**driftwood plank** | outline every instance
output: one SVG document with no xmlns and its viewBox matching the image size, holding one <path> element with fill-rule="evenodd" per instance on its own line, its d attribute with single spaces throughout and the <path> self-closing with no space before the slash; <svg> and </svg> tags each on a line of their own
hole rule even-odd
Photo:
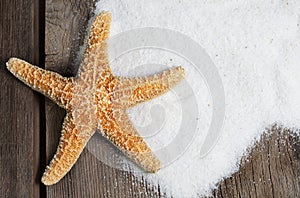
<svg viewBox="0 0 300 198">
<path fill-rule="evenodd" d="M 45 43 L 46 59 L 45 67 L 50 70 L 55 71 L 65 76 L 74 76 L 78 67 L 78 61 L 76 61 L 77 53 L 85 38 L 88 21 L 92 16 L 95 1 L 91 0 L 84 1 L 76 0 L 67 1 L 61 0 L 46 0 L 46 27 L 45 31 L 46 35 Z M 145 182 L 139 182 L 133 177 L 131 173 L 120 171 L 107 166 L 100 161 L 86 150 L 84 150 L 76 164 L 72 169 L 58 184 L 46 188 L 47 197 L 158 197 L 160 192 L 156 191 Z M 61 125 L 65 112 L 49 100 L 46 100 L 46 125 L 47 133 L 46 137 L 47 141 L 46 147 L 47 153 L 47 162 L 50 161 L 56 150 L 59 140 Z"/>
<path fill-rule="evenodd" d="M 226 179 L 219 184 L 218 190 L 214 192 L 214 197 L 286 197 L 300 197 L 300 139 L 298 135 L 296 135 L 294 131 L 280 127 L 276 125 L 269 129 L 267 129 L 265 134 L 263 134 L 260 140 L 249 153 L 249 156 L 242 159 L 239 171 L 235 173 L 230 177 Z"/>
<path fill-rule="evenodd" d="M 19 57 L 35 64 L 39 64 L 39 5 L 38 0 L 11 0 L 9 1 L 0 1 L 0 127 L 0 193 L 1 197 L 39 197 L 39 184 L 38 180 L 40 176 L 38 172 L 39 162 L 39 118 L 39 95 L 35 93 L 28 87 L 19 81 L 7 71 L 5 64 L 10 57 Z"/>
</svg>

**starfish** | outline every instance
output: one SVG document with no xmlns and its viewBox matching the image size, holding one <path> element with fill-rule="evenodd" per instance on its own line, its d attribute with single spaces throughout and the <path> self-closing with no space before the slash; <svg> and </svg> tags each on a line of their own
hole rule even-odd
<svg viewBox="0 0 300 198">
<path fill-rule="evenodd" d="M 67 111 L 63 122 L 60 141 L 57 151 L 50 163 L 46 168 L 41 181 L 46 185 L 51 185 L 56 183 L 62 179 L 72 167 L 80 155 L 91 136 L 97 131 L 99 132 L 118 148 L 128 157 L 144 170 L 153 173 L 160 169 L 160 162 L 143 139 L 138 133 L 129 119 L 126 113 L 126 109 L 161 95 L 168 91 L 184 77 L 184 71 L 182 67 L 173 67 L 160 73 L 151 76 L 131 78 L 114 76 L 109 66 L 107 50 L 107 42 L 111 20 L 111 16 L 109 12 L 101 12 L 95 19 L 92 24 L 86 46 L 81 63 L 76 76 L 68 78 L 62 76 L 54 72 L 42 69 L 17 58 L 10 58 L 7 63 L 7 67 L 10 72 L 31 88 L 45 95 Z"/>
</svg>

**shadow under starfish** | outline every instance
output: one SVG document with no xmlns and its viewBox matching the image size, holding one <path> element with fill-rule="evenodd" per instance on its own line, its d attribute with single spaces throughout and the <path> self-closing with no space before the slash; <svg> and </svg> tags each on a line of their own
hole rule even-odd
<svg viewBox="0 0 300 198">
<path fill-rule="evenodd" d="M 7 63 L 7 67 L 11 73 L 33 89 L 43 94 L 51 99 L 67 111 L 67 113 L 63 123 L 60 142 L 57 151 L 46 170 L 42 178 L 42 182 L 46 185 L 51 185 L 57 183 L 69 171 L 76 161 L 90 138 L 97 130 L 117 147 L 138 165 L 148 172 L 156 172 L 160 167 L 160 162 L 135 129 L 126 114 L 126 109 L 144 101 L 150 100 L 168 91 L 184 77 L 184 71 L 182 67 L 174 67 L 161 73 L 146 77 L 129 78 L 113 76 L 112 72 L 109 66 L 106 41 L 108 37 L 111 18 L 110 13 L 106 12 L 102 12 L 96 18 L 92 24 L 87 44 L 77 76 L 69 78 L 63 77 L 56 73 L 39 68 L 17 58 L 11 58 Z"/>
</svg>

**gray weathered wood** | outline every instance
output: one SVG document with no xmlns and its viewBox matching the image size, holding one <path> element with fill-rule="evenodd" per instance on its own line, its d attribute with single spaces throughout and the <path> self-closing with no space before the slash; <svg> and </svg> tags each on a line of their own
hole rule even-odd
<svg viewBox="0 0 300 198">
<path fill-rule="evenodd" d="M 1 197 L 38 197 L 39 193 L 39 183 L 38 179 L 40 176 L 38 172 L 39 164 L 39 95 L 35 93 L 28 87 L 11 75 L 6 68 L 5 64 L 8 59 L 13 56 L 21 58 L 33 63 L 38 64 L 39 60 L 39 38 L 38 1 L 34 0 L 11 0 L 9 1 L 0 1 L 0 127 L 0 193 Z"/>
<path fill-rule="evenodd" d="M 300 197 L 300 139 L 298 135 L 295 135 L 294 131 L 280 127 L 276 125 L 269 129 L 267 129 L 265 134 L 263 134 L 259 142 L 257 142 L 254 148 L 249 152 L 249 156 L 242 159 L 239 171 L 235 173 L 230 177 L 226 179 L 219 184 L 218 190 L 214 192 L 216 197 L 294 197 Z"/>
</svg>

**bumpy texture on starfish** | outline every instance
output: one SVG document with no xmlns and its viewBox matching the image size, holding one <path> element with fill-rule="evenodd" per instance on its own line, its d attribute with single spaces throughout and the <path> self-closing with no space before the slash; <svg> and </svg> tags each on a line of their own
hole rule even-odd
<svg viewBox="0 0 300 198">
<path fill-rule="evenodd" d="M 154 98 L 166 92 L 183 78 L 184 72 L 183 67 L 175 67 L 152 76 L 133 78 L 117 77 L 113 75 L 109 66 L 106 41 L 108 37 L 111 18 L 109 12 L 102 12 L 97 16 L 92 25 L 83 58 L 76 77 L 68 78 L 63 77 L 56 73 L 39 68 L 17 58 L 11 58 L 7 63 L 7 67 L 11 73 L 33 89 L 43 94 L 51 99 L 67 111 L 66 116 L 64 120 L 60 142 L 56 153 L 46 170 L 42 178 L 42 182 L 46 185 L 51 185 L 57 183 L 71 168 L 78 158 L 88 141 L 95 131 L 98 131 L 109 140 L 138 165 L 148 172 L 156 172 L 160 167 L 160 162 L 135 129 L 126 114 L 126 109 L 140 103 Z"/>
</svg>

